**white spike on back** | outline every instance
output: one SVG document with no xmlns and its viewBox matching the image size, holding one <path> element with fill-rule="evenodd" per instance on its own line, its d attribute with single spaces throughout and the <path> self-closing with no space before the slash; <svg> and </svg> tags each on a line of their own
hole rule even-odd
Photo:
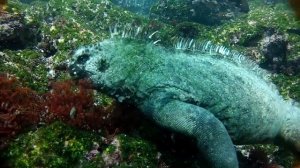
<svg viewBox="0 0 300 168">
<path fill-rule="evenodd" d="M 196 40 L 192 39 L 182 38 L 178 38 L 177 42 L 173 45 L 176 50 L 193 52 L 195 54 L 197 54 L 197 52 L 202 53 L 208 53 L 213 56 L 215 56 L 214 55 L 223 57 L 225 59 L 240 65 L 240 66 L 244 66 L 255 72 L 260 76 L 265 79 L 268 80 L 269 76 L 265 71 L 258 67 L 258 65 L 252 61 L 248 59 L 243 55 L 236 51 L 232 51 L 225 47 L 220 45 L 215 45 L 210 41 L 200 42 Z M 159 33 L 159 31 L 158 30 L 153 32 L 149 35 L 143 28 L 144 27 L 128 25 L 126 26 L 115 25 L 115 26 L 109 28 L 111 38 L 114 38 L 115 36 L 123 38 L 136 39 L 150 39 L 150 41 L 149 42 L 155 45 L 162 41 L 159 39 L 155 40 L 157 41 L 152 41 L 155 34 Z M 122 28 L 122 31 L 117 30 Z"/>
<path fill-rule="evenodd" d="M 176 50 L 186 51 L 190 51 L 196 54 L 198 53 L 196 52 L 203 53 L 208 53 L 211 55 L 216 55 L 221 56 L 225 59 L 240 65 L 246 67 L 255 72 L 264 79 L 268 81 L 269 75 L 266 71 L 262 70 L 264 69 L 259 68 L 257 64 L 251 60 L 247 59 L 247 57 L 240 53 L 236 51 L 232 51 L 223 46 L 219 45 L 215 45 L 210 41 L 203 42 L 199 42 L 193 39 L 188 39 L 180 38 L 174 46 Z"/>
</svg>

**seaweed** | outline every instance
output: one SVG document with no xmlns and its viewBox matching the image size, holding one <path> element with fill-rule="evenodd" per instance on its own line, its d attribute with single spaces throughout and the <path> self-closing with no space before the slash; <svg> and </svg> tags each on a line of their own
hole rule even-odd
<svg viewBox="0 0 300 168">
<path fill-rule="evenodd" d="M 81 128 L 91 130 L 97 130 L 110 123 L 107 121 L 114 108 L 115 107 L 113 103 L 106 106 L 100 103 L 96 103 L 95 94 L 91 84 L 88 80 L 81 80 L 76 83 L 70 80 L 65 81 L 52 83 L 52 90 L 45 95 L 46 106 L 48 113 L 46 120 L 46 122 L 51 122 L 55 120 L 60 120 L 71 125 Z"/>
<path fill-rule="evenodd" d="M 40 96 L 30 89 L 26 87 L 22 87 L 16 78 L 7 74 L 1 74 L 0 77 L 0 134 L 2 138 L 0 138 L 1 142 L 6 140 L 15 135 L 26 127 L 36 125 L 40 120 L 40 115 L 43 109 L 43 101 Z M 2 145 L 6 145 L 3 142 Z"/>
</svg>

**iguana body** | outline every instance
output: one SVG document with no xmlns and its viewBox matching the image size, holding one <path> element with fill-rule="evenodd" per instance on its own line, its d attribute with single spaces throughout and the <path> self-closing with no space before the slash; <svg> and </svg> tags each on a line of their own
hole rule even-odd
<svg viewBox="0 0 300 168">
<path fill-rule="evenodd" d="M 289 144 L 295 151 L 300 152 L 300 112 L 299 108 L 282 99 L 271 83 L 267 81 L 241 56 L 232 56 L 224 51 L 227 57 L 215 53 L 205 52 L 186 53 L 181 51 L 175 51 L 134 40 L 112 38 L 93 46 L 80 48 L 75 53 L 70 64 L 71 74 L 79 78 L 90 77 L 95 86 L 120 100 L 126 99 L 132 102 L 146 115 L 162 126 L 196 138 L 199 149 L 213 167 L 224 168 L 238 168 L 238 163 L 233 143 L 238 144 L 265 143 Z"/>
</svg>

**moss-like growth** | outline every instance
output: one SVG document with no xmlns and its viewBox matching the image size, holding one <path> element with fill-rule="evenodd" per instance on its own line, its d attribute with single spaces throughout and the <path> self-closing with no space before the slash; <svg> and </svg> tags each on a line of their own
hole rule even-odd
<svg viewBox="0 0 300 168">
<path fill-rule="evenodd" d="M 231 3 L 232 0 L 214 1 L 203 1 L 181 0 L 177 0 L 169 1 L 163 0 L 159 0 L 152 6 L 150 15 L 154 18 L 158 18 L 161 20 L 174 24 L 185 21 L 195 22 L 207 25 L 215 25 L 220 24 L 226 20 L 232 19 L 241 12 L 247 12 L 249 9 L 247 1 L 243 0 L 239 0 L 239 2 Z"/>
<path fill-rule="evenodd" d="M 7 10 L 12 13 L 24 13 L 26 23 L 40 26 L 40 31 L 43 37 L 48 37 L 55 45 L 57 52 L 52 55 L 53 59 L 51 63 L 55 66 L 60 64 L 70 57 L 70 52 L 80 46 L 96 42 L 109 37 L 109 27 L 117 24 L 121 27 L 129 24 L 148 28 L 149 35 L 159 29 L 155 35 L 160 44 L 169 46 L 181 36 L 200 40 L 208 40 L 243 51 L 249 47 L 256 46 L 266 28 L 274 28 L 287 36 L 290 47 L 288 59 L 294 60 L 300 57 L 300 36 L 297 32 L 300 24 L 293 18 L 293 14 L 286 4 L 278 4 L 274 6 L 263 6 L 261 1 L 250 1 L 251 10 L 248 14 L 218 26 L 210 27 L 195 23 L 187 22 L 182 23 L 172 22 L 175 26 L 167 25 L 158 21 L 152 21 L 123 10 L 104 0 L 73 0 L 63 1 L 59 0 L 33 1 L 31 5 L 21 3 L 17 0 L 10 0 Z M 11 160 L 15 167 L 43 166 L 48 167 L 67 167 L 77 165 L 85 165 L 82 167 L 100 167 L 104 165 L 102 157 L 98 156 L 90 161 L 84 159 L 84 153 L 91 149 L 92 141 L 99 141 L 99 136 L 92 133 L 82 132 L 58 123 L 54 124 L 20 136 L 12 145 L 6 153 Z M 0 57 L 0 71 L 15 74 L 23 84 L 39 92 L 45 92 L 48 86 L 47 69 L 43 60 L 43 53 L 33 49 L 26 49 L 17 51 L 5 50 L 5 57 Z M 121 167 L 156 167 L 157 163 L 156 157 L 157 151 L 152 144 L 139 138 L 120 135 L 121 147 L 123 153 Z M 285 96 L 300 101 L 299 76 L 291 76 L 277 75 L 273 80 L 280 88 L 281 93 Z M 170 160 L 168 164 L 175 165 L 182 160 L 176 162 L 171 154 L 163 155 L 163 159 Z M 112 100 L 100 93 L 98 104 L 104 104 Z M 186 6 L 174 6 L 174 8 L 180 8 L 180 12 L 175 13 L 174 16 L 180 13 L 188 13 Z M 62 72 L 55 80 L 62 80 L 70 78 L 67 73 Z M 117 148 L 110 144 L 103 152 L 111 153 Z M 182 164 L 187 167 L 192 164 Z"/>
<path fill-rule="evenodd" d="M 71 167 L 78 166 L 82 164 L 87 162 L 84 157 L 86 153 L 92 148 L 93 142 L 101 142 L 101 137 L 95 133 L 80 131 L 59 122 L 56 122 L 48 126 L 40 128 L 34 132 L 30 132 L 20 136 L 12 143 L 7 152 L 4 152 L 2 157 L 6 158 L 10 166 L 17 168 L 46 167 L 52 168 L 61 167 Z M 97 159 L 93 161 L 95 165 L 102 163 L 101 159 Z M 88 163 L 89 167 L 93 167 L 93 163 Z"/>
<path fill-rule="evenodd" d="M 276 76 L 275 76 L 272 78 L 273 82 L 277 85 L 281 94 L 286 98 L 290 98 L 294 99 L 299 102 L 300 102 L 300 75 L 294 76 L 288 76 L 281 74 Z"/>
<path fill-rule="evenodd" d="M 208 31 L 207 33 L 209 34 L 210 40 L 220 44 L 225 44 L 238 45 L 246 47 L 250 45 L 251 41 L 258 40 L 262 36 L 265 29 L 269 28 L 273 28 L 280 32 L 289 34 L 289 39 L 294 39 L 293 42 L 299 35 L 290 32 L 292 30 L 300 26 L 300 24 L 295 18 L 293 12 L 289 8 L 287 4 L 283 3 L 276 4 L 275 6 L 268 6 L 262 5 L 258 6 L 256 3 L 252 2 L 250 4 L 251 9 L 249 13 L 229 22 Z"/>
<path fill-rule="evenodd" d="M 120 140 L 122 155 L 122 159 L 126 161 L 122 163 L 121 162 L 120 167 L 156 167 L 158 163 L 157 156 L 158 152 L 155 146 L 152 144 L 142 139 L 134 137 L 127 136 L 123 134 L 118 136 L 119 142 Z"/>
<path fill-rule="evenodd" d="M 47 88 L 47 69 L 45 63 L 43 62 L 42 55 L 39 51 L 26 49 L 24 50 L 13 51 L 9 50 L 5 50 L 4 53 L 0 54 L 0 67 L 0 71 L 16 75 L 19 79 L 23 86 L 29 87 L 34 90 L 38 92 L 44 92 Z"/>
<path fill-rule="evenodd" d="M 111 166 L 116 167 L 156 167 L 158 160 L 156 159 L 158 152 L 154 145 L 140 138 L 128 136 L 124 134 L 118 135 L 114 138 L 119 142 L 119 147 L 112 143 L 108 146 L 102 143 L 103 138 L 98 134 L 91 132 L 82 131 L 66 125 L 60 122 L 56 122 L 48 126 L 42 127 L 34 131 L 21 135 L 13 142 L 11 144 L 8 149 L 1 154 L 1 159 L 6 161 L 8 166 L 19 168 L 44 167 L 55 168 L 59 167 L 63 168 L 74 167 L 81 167 L 88 168 L 105 167 L 106 163 L 103 161 L 104 154 L 114 160 L 114 153 L 118 150 L 120 150 L 121 158 L 119 158 L 120 163 Z M 99 153 L 89 161 L 84 157 L 93 147 L 94 142 L 100 143 Z"/>
</svg>

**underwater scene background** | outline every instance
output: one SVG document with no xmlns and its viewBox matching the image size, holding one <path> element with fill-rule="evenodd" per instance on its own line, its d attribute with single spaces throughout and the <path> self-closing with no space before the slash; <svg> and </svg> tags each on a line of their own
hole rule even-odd
<svg viewBox="0 0 300 168">
<path fill-rule="evenodd" d="M 0 0 L 0 167 L 30 168 L 35 167 L 90 167 L 145 167 L 154 168 L 213 167 L 204 153 L 198 152 L 196 139 L 186 135 L 163 128 L 142 113 L 136 102 L 126 101 L 132 95 L 117 96 L 99 88 L 91 78 L 80 78 L 91 75 L 83 73 L 72 74 L 72 56 L 76 55 L 83 47 L 113 38 L 127 39 L 129 44 L 136 39 L 139 44 L 130 45 L 124 54 L 132 47 L 132 56 L 148 54 L 148 50 L 137 47 L 143 45 L 155 48 L 163 48 L 171 53 L 176 52 L 176 48 L 193 56 L 193 44 L 212 44 L 217 55 L 232 51 L 239 53 L 253 63 L 266 71 L 267 76 L 276 86 L 283 98 L 298 107 L 300 100 L 300 44 L 299 1 L 273 0 Z M 244 168 L 295 168 L 300 167 L 300 157 L 288 149 L 270 144 L 235 145 L 239 167 Z M 110 66 L 100 59 L 98 71 L 103 72 Z M 87 61 L 85 57 L 80 57 L 76 63 L 81 66 Z M 87 56 L 93 49 L 86 47 L 82 55 Z M 121 48 L 116 46 L 112 51 L 117 51 Z M 274 121 L 280 121 L 284 118 L 274 118 Z M 124 92 L 132 93 L 128 87 Z M 200 50 L 207 53 L 212 51 Z M 116 88 L 117 93 L 122 92 Z"/>
</svg>

